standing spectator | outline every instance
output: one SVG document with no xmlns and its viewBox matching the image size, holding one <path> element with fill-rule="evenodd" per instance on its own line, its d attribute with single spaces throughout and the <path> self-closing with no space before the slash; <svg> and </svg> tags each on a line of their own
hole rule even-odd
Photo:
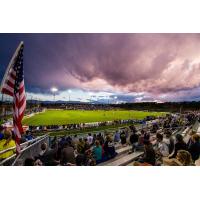
<svg viewBox="0 0 200 200">
<path fill-rule="evenodd" d="M 132 151 L 133 153 L 135 149 L 138 145 L 138 141 L 139 137 L 137 133 L 136 132 L 132 132 L 132 134 L 130 136 L 130 143 L 132 146 Z"/>
<path fill-rule="evenodd" d="M 191 154 L 192 158 L 192 159 L 194 162 L 199 158 L 200 154 L 200 144 L 199 139 L 200 141 L 199 135 L 195 134 L 194 134 L 191 139 L 192 139 L 192 143 L 189 147 L 189 149 L 188 149 Z"/>
</svg>

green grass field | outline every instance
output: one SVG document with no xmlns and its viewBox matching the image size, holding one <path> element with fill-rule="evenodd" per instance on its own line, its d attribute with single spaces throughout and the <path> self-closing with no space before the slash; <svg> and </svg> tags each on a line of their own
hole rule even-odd
<svg viewBox="0 0 200 200">
<path fill-rule="evenodd" d="M 24 117 L 23 124 L 26 125 L 32 125 L 36 126 L 41 125 L 60 125 L 78 123 L 96 122 L 109 121 L 117 120 L 122 119 L 142 119 L 146 117 L 147 116 L 159 116 L 167 114 L 163 112 L 153 112 L 135 111 L 131 110 L 129 111 L 125 110 L 121 110 L 115 111 L 117 110 L 109 111 L 101 111 L 103 110 L 95 111 L 91 111 L 71 110 L 48 110 L 43 113 L 37 114 L 29 118 Z"/>
</svg>

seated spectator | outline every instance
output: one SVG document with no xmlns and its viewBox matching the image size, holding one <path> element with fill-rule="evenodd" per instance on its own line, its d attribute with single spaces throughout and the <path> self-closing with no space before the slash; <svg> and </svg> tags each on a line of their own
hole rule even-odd
<svg viewBox="0 0 200 200">
<path fill-rule="evenodd" d="M 33 137 L 30 131 L 27 131 L 25 135 L 27 141 L 30 140 L 34 139 L 33 138 Z"/>
<path fill-rule="evenodd" d="M 172 158 L 170 159 L 165 157 L 164 159 L 163 157 L 163 165 L 172 166 L 192 166 L 194 165 L 192 159 L 191 155 L 188 151 L 182 150 L 178 150 L 176 157 L 177 158 Z"/>
<path fill-rule="evenodd" d="M 129 127 L 132 133 L 136 133 L 137 131 L 136 127 L 133 125 L 129 126 Z"/>
<path fill-rule="evenodd" d="M 169 158 L 175 158 L 177 154 L 178 150 L 187 150 L 187 146 L 185 142 L 183 140 L 183 136 L 179 134 L 177 134 L 176 137 L 176 142 L 173 153 L 170 155 L 169 154 Z"/>
<path fill-rule="evenodd" d="M 144 143 L 144 153 L 143 157 L 138 160 L 140 163 L 148 163 L 146 164 L 153 165 L 154 167 L 156 160 L 156 155 L 152 145 L 150 142 L 150 141 L 145 140 Z"/>
<path fill-rule="evenodd" d="M 86 163 L 86 158 L 84 154 L 78 154 L 76 157 L 76 165 L 79 166 L 84 166 Z"/>
<path fill-rule="evenodd" d="M 144 140 L 149 141 L 150 137 L 150 134 L 146 131 L 142 129 L 141 132 L 142 136 L 143 134 L 143 140 L 146 141 Z"/>
<path fill-rule="evenodd" d="M 4 137 L 3 130 L 4 129 L 1 125 L 0 128 L 0 139 L 1 141 Z"/>
<path fill-rule="evenodd" d="M 0 139 L 0 151 L 1 151 L 17 146 L 15 145 L 15 141 L 14 139 L 11 131 L 5 130 L 4 133 L 4 137 L 1 141 Z M 11 150 L 10 150 L 2 154 L 0 154 L 0 159 L 4 159 L 9 157 L 13 155 L 15 150 L 15 149 Z"/>
<path fill-rule="evenodd" d="M 195 131 L 193 130 L 191 130 L 188 135 L 189 135 L 189 139 L 187 143 L 187 149 L 189 149 L 190 145 L 193 143 L 192 138 L 192 137 L 195 133 Z"/>
<path fill-rule="evenodd" d="M 79 142 L 77 144 L 77 152 L 80 154 L 84 154 L 85 150 L 85 143 L 82 138 L 79 138 Z"/>
<path fill-rule="evenodd" d="M 61 152 L 61 161 L 62 165 L 68 165 L 70 162 L 70 164 L 74 164 L 76 163 L 74 151 L 73 147 L 70 146 L 68 142 L 67 141 L 64 145 L 64 147 L 62 151 Z"/>
<path fill-rule="evenodd" d="M 105 156 L 109 159 L 115 157 L 116 154 L 115 149 L 114 142 L 113 142 L 111 137 L 108 135 L 106 138 L 106 140 L 104 144 L 104 150 Z"/>
<path fill-rule="evenodd" d="M 195 134 L 191 137 L 192 143 L 189 147 L 188 151 L 191 153 L 192 159 L 194 162 L 198 159 L 199 159 L 200 153 L 200 141 L 199 143 L 200 138 L 199 135 Z"/>
<path fill-rule="evenodd" d="M 90 145 L 87 138 L 84 138 L 84 151 L 86 151 L 90 149 Z"/>
<path fill-rule="evenodd" d="M 95 146 L 94 148 L 93 146 L 93 154 L 97 164 L 101 162 L 102 158 L 102 146 L 101 146 L 99 141 L 97 140 L 96 139 Z"/>
<path fill-rule="evenodd" d="M 96 139 L 97 141 L 97 137 L 96 134 L 93 134 L 92 146 L 93 144 L 94 146 Z"/>
<path fill-rule="evenodd" d="M 53 149 L 49 149 L 46 143 L 42 143 L 41 146 L 41 152 L 39 154 L 38 160 L 39 158 L 43 164 L 43 165 L 48 166 L 52 166 L 50 165 L 54 166 L 58 165 L 60 162 L 57 160 L 56 159 L 57 148 Z"/>
<path fill-rule="evenodd" d="M 164 141 L 168 146 L 169 150 L 169 154 L 171 154 L 174 150 L 174 148 L 175 144 L 173 143 L 175 143 L 170 131 L 167 130 L 165 133 L 165 136 L 167 136 L 163 139 Z"/>
<path fill-rule="evenodd" d="M 104 138 L 102 134 L 100 132 L 97 136 L 97 140 L 99 140 L 101 146 L 102 145 L 104 144 Z"/>
<path fill-rule="evenodd" d="M 73 138 L 75 148 L 77 148 L 77 143 L 78 145 L 79 140 L 76 134 L 74 136 L 74 140 Z"/>
<path fill-rule="evenodd" d="M 56 135 L 51 142 L 51 147 L 52 149 L 56 148 L 57 144 L 58 146 L 58 141 Z"/>
<path fill-rule="evenodd" d="M 126 145 L 126 134 L 124 130 L 123 129 L 120 135 L 121 143 L 122 145 Z"/>
<path fill-rule="evenodd" d="M 95 166 L 96 164 L 96 162 L 94 158 L 91 150 L 89 148 L 86 152 L 85 150 L 86 165 L 87 166 Z"/>
<path fill-rule="evenodd" d="M 168 146 L 163 140 L 163 135 L 159 133 L 157 133 L 156 136 L 157 140 L 156 147 L 155 146 L 156 153 L 159 158 L 163 157 L 167 157 L 169 154 L 169 150 Z"/>
<path fill-rule="evenodd" d="M 117 143 L 120 141 L 120 135 L 119 131 L 116 131 L 114 137 L 114 142 Z"/>
</svg>

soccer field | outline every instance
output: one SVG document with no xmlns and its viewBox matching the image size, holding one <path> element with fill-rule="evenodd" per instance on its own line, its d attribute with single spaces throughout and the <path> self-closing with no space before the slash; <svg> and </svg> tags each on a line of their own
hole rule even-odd
<svg viewBox="0 0 200 200">
<path fill-rule="evenodd" d="M 106 121 L 110 121 L 122 119 L 142 119 L 146 117 L 147 116 L 161 116 L 167 114 L 163 112 L 153 112 L 135 111 L 131 110 L 129 111 L 125 110 L 121 110 L 117 111 L 116 110 L 106 111 L 98 110 L 92 111 L 72 110 L 46 110 L 45 112 L 37 114 L 33 116 L 28 118 L 26 117 L 24 118 L 23 123 L 25 125 L 31 125 L 35 126 L 42 125 L 61 125 L 77 123 L 98 122 Z"/>
</svg>

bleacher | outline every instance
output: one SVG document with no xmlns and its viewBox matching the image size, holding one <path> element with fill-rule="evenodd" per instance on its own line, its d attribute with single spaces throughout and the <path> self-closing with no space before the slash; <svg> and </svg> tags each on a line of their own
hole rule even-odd
<svg viewBox="0 0 200 200">
<path fill-rule="evenodd" d="M 21 144 L 22 150 L 21 154 L 17 157 L 17 155 L 15 154 L 8 158 L 0 162 L 0 165 L 23 165 L 25 159 L 31 157 L 37 156 L 40 150 L 40 146 L 44 141 L 48 144 L 50 139 L 50 135 L 46 134 L 35 139 Z M 122 166 L 133 165 L 133 162 L 143 155 L 144 151 L 140 151 L 130 152 L 132 151 L 132 147 L 131 145 L 127 143 L 126 146 L 122 146 L 120 143 L 116 143 L 115 146 L 116 151 L 117 155 L 113 158 L 97 165 L 100 166 Z M 192 126 L 186 126 L 178 127 L 173 131 L 172 135 L 175 139 L 176 134 L 181 134 L 184 138 L 185 142 L 187 142 L 191 135 L 187 134 L 191 132 L 189 131 L 196 131 L 196 132 L 200 131 L 200 124 L 197 120 Z M 145 127 L 139 126 L 137 126 L 137 130 L 140 131 L 143 127 L 147 130 L 151 129 L 152 124 L 150 121 Z M 83 134 L 78 136 L 78 137 L 82 137 L 87 136 L 87 132 Z M 1 152 L 0 153 L 1 154 L 6 152 L 7 151 L 11 150 L 12 149 L 8 149 Z M 155 139 L 155 134 L 151 134 L 151 138 Z M 113 136 L 115 131 L 110 131 L 109 134 L 110 132 Z M 160 129 L 159 132 L 163 132 L 163 129 Z"/>
</svg>

